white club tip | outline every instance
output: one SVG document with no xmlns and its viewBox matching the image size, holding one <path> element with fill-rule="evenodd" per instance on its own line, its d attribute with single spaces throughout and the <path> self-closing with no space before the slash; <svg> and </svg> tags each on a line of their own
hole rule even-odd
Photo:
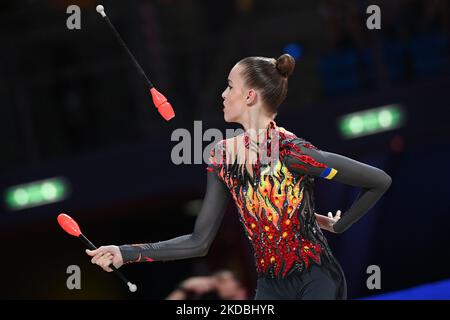
<svg viewBox="0 0 450 320">
<path fill-rule="evenodd" d="M 105 17 L 106 15 L 104 11 L 104 7 L 101 5 L 97 5 L 96 10 L 99 14 L 101 14 L 102 17 Z"/>
<path fill-rule="evenodd" d="M 132 282 L 128 282 L 127 284 L 129 288 L 129 289 L 131 292 L 135 292 L 137 291 L 137 287 L 136 285 L 131 283 Z"/>
</svg>

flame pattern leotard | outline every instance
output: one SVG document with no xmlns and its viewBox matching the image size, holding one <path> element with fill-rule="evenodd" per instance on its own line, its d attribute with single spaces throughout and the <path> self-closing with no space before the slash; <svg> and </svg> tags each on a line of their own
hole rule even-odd
<svg viewBox="0 0 450 320">
<path fill-rule="evenodd" d="M 345 287 L 345 280 L 339 264 L 334 257 L 314 215 L 314 179 L 318 177 L 360 187 L 363 189 L 352 205 L 332 227 L 335 232 L 340 233 L 346 230 L 372 207 L 389 187 L 391 179 L 384 171 L 343 156 L 320 150 L 304 139 L 300 138 L 271 122 L 261 144 L 249 143 L 249 138 L 245 135 L 222 141 L 212 150 L 208 168 L 207 189 L 202 208 L 196 220 L 193 233 L 163 242 L 119 246 L 125 263 L 146 261 L 179 259 L 205 255 L 220 225 L 225 207 L 231 194 L 237 207 L 244 230 L 254 249 L 255 261 L 259 278 L 284 279 L 293 274 L 300 274 L 314 266 L 326 266 L 335 280 Z M 256 150 L 256 160 L 250 167 L 246 161 L 241 161 L 240 145 L 245 149 Z M 263 161 L 262 153 L 273 161 Z M 274 150 L 278 152 L 275 157 L 270 157 Z M 263 153 L 260 146 L 266 147 Z"/>
</svg>

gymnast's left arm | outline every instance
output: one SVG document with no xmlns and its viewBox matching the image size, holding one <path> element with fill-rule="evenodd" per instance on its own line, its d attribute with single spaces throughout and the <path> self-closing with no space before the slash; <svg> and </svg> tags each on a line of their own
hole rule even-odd
<svg viewBox="0 0 450 320">
<path fill-rule="evenodd" d="M 309 175 L 339 182 L 345 184 L 358 187 L 362 189 L 356 199 L 348 210 L 344 212 L 342 218 L 333 224 L 333 231 L 337 233 L 341 233 L 347 230 L 351 225 L 357 221 L 372 208 L 375 204 L 388 189 L 391 185 L 392 179 L 387 173 L 380 169 L 357 161 L 353 159 L 337 154 L 320 150 L 309 144 L 300 142 L 294 145 L 294 148 L 290 149 L 287 156 L 285 157 L 284 162 L 290 171 L 303 175 Z"/>
</svg>

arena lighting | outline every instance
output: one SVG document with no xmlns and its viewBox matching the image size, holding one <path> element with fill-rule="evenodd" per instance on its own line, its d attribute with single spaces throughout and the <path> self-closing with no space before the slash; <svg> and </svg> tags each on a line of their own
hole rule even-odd
<svg viewBox="0 0 450 320">
<path fill-rule="evenodd" d="M 337 122 L 340 134 L 345 139 L 350 139 L 369 135 L 391 130 L 401 127 L 404 123 L 406 116 L 402 106 L 398 104 L 392 104 L 380 107 L 357 112 L 345 115 L 339 118 Z"/>
<path fill-rule="evenodd" d="M 287 44 L 283 49 L 283 52 L 291 55 L 295 60 L 299 60 L 302 57 L 303 49 L 299 44 L 295 43 L 289 43 L 291 44 Z"/>
<path fill-rule="evenodd" d="M 6 190 L 4 198 L 8 209 L 15 211 L 61 201 L 65 199 L 69 196 L 69 185 L 67 179 L 60 177 L 55 177 L 10 187 Z"/>
</svg>

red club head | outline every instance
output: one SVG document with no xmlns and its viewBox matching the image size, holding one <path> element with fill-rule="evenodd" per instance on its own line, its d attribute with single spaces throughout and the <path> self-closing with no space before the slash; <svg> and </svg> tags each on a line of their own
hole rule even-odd
<svg viewBox="0 0 450 320">
<path fill-rule="evenodd" d="M 74 220 L 69 216 L 63 213 L 62 213 L 58 215 L 57 220 L 59 224 L 65 231 L 71 235 L 78 237 L 81 233 L 80 229 L 78 225 L 75 220 Z"/>
<path fill-rule="evenodd" d="M 155 107 L 157 108 L 161 116 L 167 121 L 168 121 L 174 117 L 175 117 L 175 114 L 173 109 L 170 103 L 168 102 L 166 97 L 153 87 L 150 90 Z"/>
<path fill-rule="evenodd" d="M 173 109 L 170 103 L 168 102 L 165 103 L 159 106 L 158 110 L 161 116 L 167 121 L 168 121 L 175 117 L 175 114 Z"/>
</svg>

